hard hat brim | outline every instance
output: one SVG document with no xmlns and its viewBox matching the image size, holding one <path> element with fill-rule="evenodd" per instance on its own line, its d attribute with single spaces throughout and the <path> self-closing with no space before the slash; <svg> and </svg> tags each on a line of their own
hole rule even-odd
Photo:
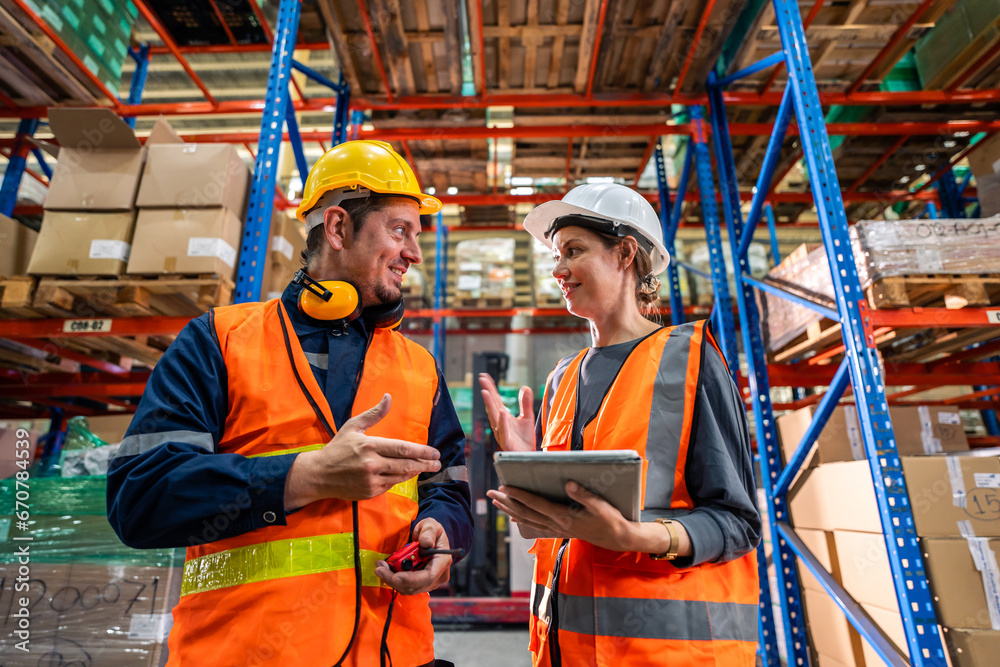
<svg viewBox="0 0 1000 667">
<path fill-rule="evenodd" d="M 415 201 L 418 203 L 420 215 L 431 215 L 439 212 L 443 206 L 442 202 L 434 196 L 421 192 L 418 197 L 408 193 L 393 191 L 382 191 L 372 188 L 368 188 L 373 192 L 382 195 L 386 195 L 404 197 Z M 314 195 L 307 200 L 303 200 L 296 209 L 296 217 L 302 222 L 307 225 L 305 216 L 315 207 L 319 200 L 326 191 L 314 193 Z"/>
<path fill-rule="evenodd" d="M 591 217 L 598 217 L 632 227 L 629 222 L 597 214 L 592 210 L 557 200 L 543 203 L 536 207 L 526 215 L 523 224 L 525 230 L 548 248 L 552 248 L 551 238 L 546 238 L 546 233 L 556 219 L 569 215 L 579 215 Z M 652 268 L 652 274 L 657 275 L 664 271 L 669 264 L 669 256 L 663 244 L 657 239 L 643 235 L 652 243 L 654 250 L 651 254 Z"/>
</svg>

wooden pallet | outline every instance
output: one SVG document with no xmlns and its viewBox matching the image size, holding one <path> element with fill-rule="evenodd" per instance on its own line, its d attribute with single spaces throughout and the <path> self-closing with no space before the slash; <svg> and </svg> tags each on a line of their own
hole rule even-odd
<svg viewBox="0 0 1000 667">
<path fill-rule="evenodd" d="M 1000 274 L 930 274 L 887 277 L 876 279 L 866 290 L 869 303 L 875 309 L 921 307 L 942 307 L 953 309 L 967 307 L 984 307 L 1000 303 Z"/>
<path fill-rule="evenodd" d="M 479 298 L 455 298 L 454 303 L 456 308 L 502 309 L 514 308 L 514 299 L 509 297 L 481 297 Z"/>
<path fill-rule="evenodd" d="M 196 316 L 216 306 L 225 305 L 231 303 L 234 284 L 229 278 L 207 275 L 197 277 L 175 276 L 112 278 L 13 278 L 0 282 L 0 317 L 7 318 L 40 317 L 74 317 L 163 315 L 168 316 Z"/>
<path fill-rule="evenodd" d="M 888 344 L 880 346 L 886 363 L 925 363 L 965 349 L 975 344 L 984 343 L 1000 338 L 1000 332 L 995 328 L 963 328 L 959 329 L 901 330 L 894 331 L 895 339 Z"/>
<path fill-rule="evenodd" d="M 566 308 L 566 302 L 564 298 L 551 296 L 546 294 L 535 294 L 535 308 Z"/>
<path fill-rule="evenodd" d="M 792 360 L 804 358 L 812 355 L 837 343 L 841 340 L 841 328 L 840 324 L 829 319 L 824 318 L 811 324 L 805 331 L 779 350 L 769 353 L 769 360 L 773 363 L 786 363 Z"/>
<path fill-rule="evenodd" d="M 25 276 L 21 276 L 0 280 L 0 319 L 29 318 L 39 316 L 31 308 L 32 300 L 37 282 L 36 278 Z"/>
<path fill-rule="evenodd" d="M 198 316 L 213 306 L 230 304 L 234 285 L 230 279 L 216 276 L 184 277 L 180 275 L 151 278 L 81 278 L 75 279 L 18 277 L 0 281 L 0 318 L 87 318 L 104 316 L 121 317 L 158 315 L 165 316 Z M 135 363 L 154 366 L 175 337 L 170 335 L 148 336 L 130 336 L 53 338 L 30 341 L 4 341 L 0 346 L 0 366 L 30 373 L 51 372 L 77 372 L 81 364 L 129 371 Z"/>
</svg>

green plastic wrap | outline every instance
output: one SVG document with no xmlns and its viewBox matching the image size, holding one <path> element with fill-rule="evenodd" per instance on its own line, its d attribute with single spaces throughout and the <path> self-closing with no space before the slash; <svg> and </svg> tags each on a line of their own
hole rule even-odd
<svg viewBox="0 0 1000 667">
<path fill-rule="evenodd" d="M 58 464 L 52 468 L 52 472 L 57 472 L 62 477 L 82 477 L 106 474 L 109 464 L 117 452 L 119 443 L 109 443 L 93 432 L 86 417 L 78 416 L 68 420 L 66 438 L 61 450 Z"/>
<path fill-rule="evenodd" d="M 148 566 L 167 567 L 181 565 L 183 561 L 183 549 L 133 549 L 123 544 L 111 528 L 106 516 L 106 477 L 63 478 L 44 477 L 28 479 L 29 501 L 28 534 L 33 538 L 31 542 L 32 563 L 80 563 L 129 566 Z M 0 541 L 6 542 L 13 528 L 20 535 L 26 534 L 14 527 L 15 480 L 0 480 Z M 4 550 L 0 555 L 0 563 L 10 563 L 14 557 L 13 550 Z"/>
</svg>

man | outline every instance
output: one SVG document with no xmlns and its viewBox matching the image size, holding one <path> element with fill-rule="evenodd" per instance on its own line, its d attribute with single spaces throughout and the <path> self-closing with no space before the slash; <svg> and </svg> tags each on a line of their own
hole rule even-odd
<svg viewBox="0 0 1000 667">
<path fill-rule="evenodd" d="M 297 215 L 307 226 L 306 267 L 276 300 L 218 308 L 192 321 L 168 349 L 149 380 L 132 424 L 108 473 L 108 517 L 122 541 L 137 548 L 188 546 L 181 597 L 169 641 L 170 665 L 418 666 L 435 664 L 427 592 L 448 580 L 451 556 L 434 554 L 424 570 L 392 573 L 384 559 L 413 540 L 423 548 L 468 550 L 472 525 L 462 431 L 440 370 L 428 352 L 392 329 L 402 315 L 401 276 L 422 258 L 417 242 L 421 214 L 439 211 L 440 201 L 420 192 L 411 168 L 386 143 L 355 140 L 330 149 L 311 170 Z"/>
</svg>

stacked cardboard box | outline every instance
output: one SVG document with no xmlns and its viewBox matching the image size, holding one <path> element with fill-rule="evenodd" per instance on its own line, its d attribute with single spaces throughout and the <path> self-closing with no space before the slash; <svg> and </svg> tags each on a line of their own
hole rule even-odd
<svg viewBox="0 0 1000 667">
<path fill-rule="evenodd" d="M 490 299 L 514 300 L 516 292 L 514 277 L 514 268 L 515 238 L 487 238 L 462 241 L 457 244 L 455 252 L 456 270 L 456 298 L 473 300 Z"/>
<path fill-rule="evenodd" d="M 127 265 L 129 274 L 215 274 L 230 278 L 234 275 L 242 234 L 242 226 L 249 187 L 250 173 L 234 145 L 185 143 L 172 133 L 150 146 L 136 202 L 139 212 L 136 224 L 134 250 Z"/>
<path fill-rule="evenodd" d="M 856 412 L 849 406 L 840 406 L 834 411 L 789 493 L 789 509 L 795 530 L 834 577 L 898 646 L 905 648 L 906 642 L 895 592 L 868 462 L 861 441 Z M 917 516 L 924 508 L 925 485 L 936 475 L 921 476 L 910 473 L 910 466 L 929 466 L 941 473 L 944 484 L 949 459 L 940 452 L 959 453 L 954 460 L 968 458 L 968 446 L 957 409 L 945 407 L 890 407 L 898 449 L 903 461 L 918 534 L 923 535 Z M 882 665 L 871 646 L 859 636 L 815 579 L 808 573 L 801 576 L 808 624 L 819 665 Z M 786 461 L 794 452 L 811 419 L 812 409 L 808 408 L 778 417 L 777 425 Z M 948 590 L 948 597 L 965 596 L 961 591 Z M 939 621 L 946 626 L 949 622 L 939 617 Z"/>
<path fill-rule="evenodd" d="M 28 273 L 39 275 L 89 275 L 116 276 L 122 273 L 130 253 L 135 219 L 134 203 L 146 152 L 130 127 L 109 109 L 80 109 L 54 108 L 49 110 L 50 127 L 60 145 L 58 157 L 45 203 L 43 223 L 28 268 Z"/>
<path fill-rule="evenodd" d="M 261 301 L 280 297 L 285 288 L 291 281 L 296 271 L 302 268 L 301 255 L 306 246 L 304 226 L 294 216 L 282 211 L 274 210 L 272 217 L 269 250 L 266 256 L 261 289 Z"/>
<path fill-rule="evenodd" d="M 249 182 L 249 171 L 231 144 L 185 144 L 165 121 L 159 119 L 144 146 L 125 122 L 108 109 L 53 109 L 49 110 L 50 126 L 61 146 L 47 198 L 42 227 L 27 270 L 34 275 L 68 275 L 119 276 L 126 270 L 132 274 L 215 274 L 232 278 L 236 263 Z"/>
<path fill-rule="evenodd" d="M 1000 546 L 1000 451 L 995 449 L 945 457 L 904 457 L 902 463 L 913 513 L 916 533 L 921 539 L 921 546 L 939 620 L 943 626 L 954 666 L 959 667 L 994 665 L 1000 643 L 1000 571 L 996 555 Z"/>
</svg>

